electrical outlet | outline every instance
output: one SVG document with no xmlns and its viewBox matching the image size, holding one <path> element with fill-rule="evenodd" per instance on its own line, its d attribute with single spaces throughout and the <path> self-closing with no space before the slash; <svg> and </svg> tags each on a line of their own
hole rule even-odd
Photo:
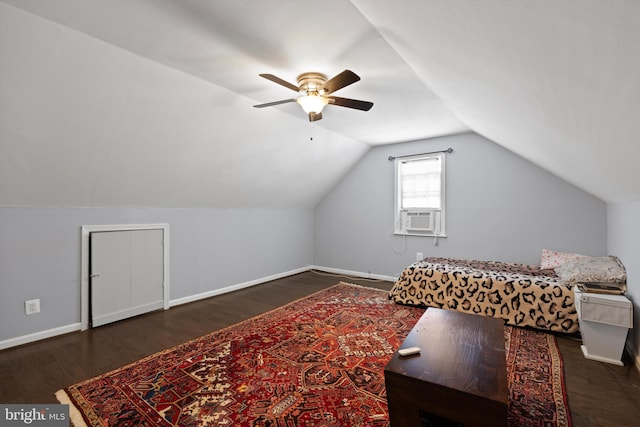
<svg viewBox="0 0 640 427">
<path fill-rule="evenodd" d="M 28 315 L 35 314 L 40 312 L 40 301 L 39 299 L 35 299 L 33 300 L 29 300 L 25 301 L 25 314 Z"/>
<path fill-rule="evenodd" d="M 424 259 L 423 254 L 422 252 L 417 252 L 416 255 L 416 261 L 422 261 Z"/>
</svg>

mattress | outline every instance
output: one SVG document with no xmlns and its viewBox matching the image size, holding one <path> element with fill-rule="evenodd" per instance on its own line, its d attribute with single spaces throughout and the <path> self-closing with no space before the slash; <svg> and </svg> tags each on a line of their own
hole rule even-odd
<svg viewBox="0 0 640 427">
<path fill-rule="evenodd" d="M 445 258 L 426 258 L 407 267 L 391 289 L 389 297 L 392 301 L 403 304 L 442 308 L 481 315 L 501 318 L 510 325 L 557 332 L 572 333 L 579 331 L 578 315 L 574 303 L 573 284 L 561 281 L 553 270 L 541 270 L 538 266 L 532 265 L 491 261 L 464 260 Z"/>
</svg>

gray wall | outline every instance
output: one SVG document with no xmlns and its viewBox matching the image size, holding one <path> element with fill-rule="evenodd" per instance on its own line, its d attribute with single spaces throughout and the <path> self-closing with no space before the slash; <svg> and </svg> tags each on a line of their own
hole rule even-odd
<svg viewBox="0 0 640 427">
<path fill-rule="evenodd" d="M 437 256 L 518 262 L 539 264 L 541 250 L 545 248 L 563 251 L 572 251 L 590 255 L 606 254 L 606 203 L 590 195 L 477 134 L 469 133 L 460 135 L 374 148 L 350 172 L 315 208 L 315 265 L 337 269 L 397 277 L 405 266 L 414 261 L 418 250 L 426 256 Z M 435 247 L 433 238 L 410 236 L 390 236 L 393 226 L 394 164 L 386 158 L 449 148 L 455 151 L 447 156 L 446 173 L 447 238 L 441 238 Z"/>
<path fill-rule="evenodd" d="M 599 255 L 606 253 L 606 204 L 476 134 L 463 135 L 373 148 L 313 210 L 307 209 L 174 209 L 150 208 L 0 208 L 0 341 L 7 340 L 80 322 L 80 250 L 82 225 L 169 223 L 171 236 L 170 260 L 171 300 L 180 299 L 314 265 L 338 269 L 392 276 L 414 261 L 416 250 L 428 255 L 538 263 L 541 249 L 545 248 Z M 393 164 L 387 157 L 448 148 L 455 150 L 447 159 L 447 236 L 434 247 L 432 238 L 391 236 L 393 225 Z M 638 206 L 620 208 L 626 220 L 610 221 L 609 228 L 625 229 L 629 223 L 635 226 L 635 236 L 609 239 L 610 251 L 634 259 L 619 247 L 632 245 L 639 232 L 633 221 Z M 24 300 L 41 299 L 42 313 L 25 317 Z M 639 267 L 631 261 L 630 274 Z M 391 245 L 397 249 L 404 249 L 403 254 L 396 254 Z"/>
<path fill-rule="evenodd" d="M 170 224 L 170 298 L 174 300 L 283 273 L 312 265 L 313 213 L 311 209 L 208 209 L 112 208 L 16 208 L 0 208 L 0 341 L 61 327 L 80 322 L 81 225 L 164 223 Z M 41 313 L 28 316 L 24 315 L 24 300 L 41 299 Z"/>
<path fill-rule="evenodd" d="M 607 238 L 608 252 L 619 257 L 627 271 L 627 279 L 628 297 L 634 302 L 634 328 L 630 333 L 632 347 L 637 359 L 636 366 L 640 368 L 640 314 L 639 310 L 640 296 L 640 201 L 621 204 L 609 204 L 607 210 Z"/>
</svg>

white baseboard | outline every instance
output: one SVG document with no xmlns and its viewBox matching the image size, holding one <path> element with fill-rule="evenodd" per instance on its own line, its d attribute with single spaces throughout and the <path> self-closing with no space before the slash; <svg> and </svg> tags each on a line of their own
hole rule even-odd
<svg viewBox="0 0 640 427">
<path fill-rule="evenodd" d="M 375 279 L 389 281 L 394 282 L 398 279 L 397 277 L 375 274 L 346 270 L 320 266 L 313 266 L 309 268 L 311 269 L 318 270 L 334 274 L 340 275 L 353 276 L 368 279 Z"/>
<path fill-rule="evenodd" d="M 270 281 L 301 273 L 312 269 L 334 274 L 372 279 L 384 280 L 393 282 L 397 280 L 397 277 L 374 274 L 319 266 L 307 266 L 274 275 L 253 280 L 202 293 L 181 298 L 170 300 L 169 305 L 171 307 L 176 306 L 230 292 L 246 288 Z M 0 341 L 0 350 L 25 344 L 67 333 L 81 330 L 81 322 L 54 328 Z M 640 367 L 640 359 L 636 359 L 636 364 Z"/>
<path fill-rule="evenodd" d="M 82 328 L 80 322 L 72 324 L 50 329 L 26 335 L 0 341 L 0 350 L 25 344 L 67 333 L 78 331 Z"/>
<path fill-rule="evenodd" d="M 307 271 L 312 268 L 309 266 L 270 276 L 225 287 L 202 293 L 180 298 L 170 300 L 170 307 L 176 306 L 223 294 L 242 289 L 253 286 L 270 281 L 286 277 Z"/>
</svg>

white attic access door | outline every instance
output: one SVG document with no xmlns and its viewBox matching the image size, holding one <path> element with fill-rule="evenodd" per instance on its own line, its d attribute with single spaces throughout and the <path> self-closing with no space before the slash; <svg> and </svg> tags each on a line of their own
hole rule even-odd
<svg viewBox="0 0 640 427">
<path fill-rule="evenodd" d="M 86 226 L 82 227 L 82 279 L 81 296 L 82 302 L 81 325 L 82 330 L 86 330 L 90 323 L 94 327 L 162 308 L 169 309 L 168 232 L 168 224 L 150 224 L 146 225 L 128 225 Z"/>
</svg>

